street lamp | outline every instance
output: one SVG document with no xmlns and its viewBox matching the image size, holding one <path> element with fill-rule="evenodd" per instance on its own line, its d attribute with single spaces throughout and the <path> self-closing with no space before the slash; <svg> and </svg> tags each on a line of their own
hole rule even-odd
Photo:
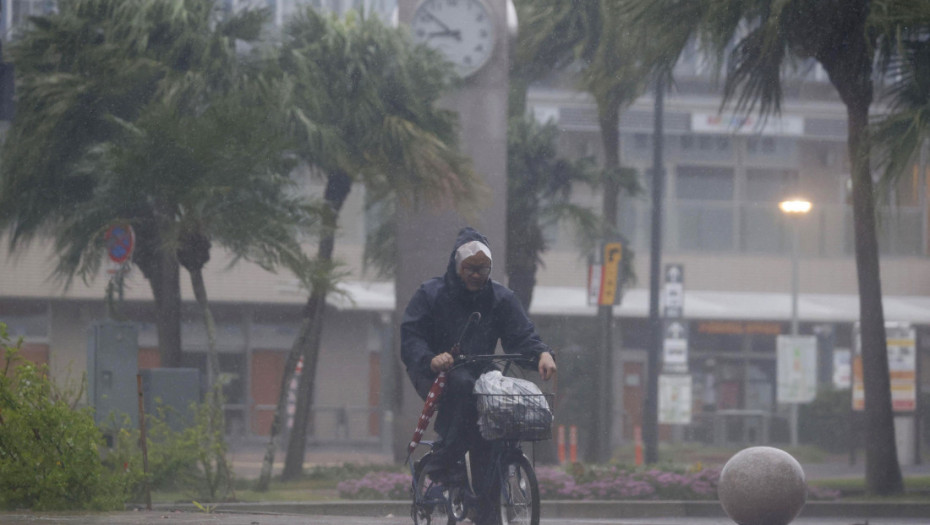
<svg viewBox="0 0 930 525">
<path fill-rule="evenodd" d="M 798 309 L 799 279 L 798 275 L 799 257 L 800 218 L 810 212 L 812 208 L 811 202 L 801 198 L 792 198 L 779 203 L 779 207 L 792 221 L 792 291 L 791 324 L 791 336 L 797 338 L 799 330 Z M 791 403 L 790 437 L 792 446 L 798 446 L 798 403 Z"/>
<path fill-rule="evenodd" d="M 812 202 L 799 198 L 793 198 L 779 203 L 779 208 L 790 218 L 794 218 L 793 224 L 792 241 L 792 302 L 791 325 L 791 336 L 798 336 L 798 290 L 799 286 L 798 279 L 800 223 L 799 219 L 811 211 L 812 207 Z"/>
</svg>

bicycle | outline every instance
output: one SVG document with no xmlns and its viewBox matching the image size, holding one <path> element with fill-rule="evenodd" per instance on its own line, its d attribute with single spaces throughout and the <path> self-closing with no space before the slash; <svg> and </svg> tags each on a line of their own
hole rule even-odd
<svg viewBox="0 0 930 525">
<path fill-rule="evenodd" d="M 469 517 L 469 512 L 477 508 L 480 498 L 494 502 L 501 525 L 538 525 L 540 517 L 539 487 L 533 464 L 522 451 L 521 442 L 549 439 L 548 429 L 544 438 L 538 428 L 528 432 L 527 422 L 516 418 L 508 422 L 506 431 L 498 438 L 492 440 L 490 482 L 486 483 L 482 494 L 475 494 L 470 458 L 467 452 L 463 467 L 465 471 L 452 473 L 444 482 L 433 480 L 430 474 L 429 462 L 436 449 L 437 441 L 422 441 L 420 445 L 428 446 L 429 450 L 418 460 L 411 462 L 412 485 L 411 489 L 412 497 L 411 514 L 415 525 L 454 524 Z M 552 394 L 475 394 L 486 398 L 478 401 L 493 407 L 495 403 L 509 403 L 524 406 L 537 405 L 544 400 L 546 408 L 551 407 Z M 527 360 L 521 354 L 493 354 L 487 355 L 457 356 L 454 368 L 471 363 L 484 363 L 486 372 L 498 363 L 506 363 L 504 374 L 512 363 Z"/>
</svg>

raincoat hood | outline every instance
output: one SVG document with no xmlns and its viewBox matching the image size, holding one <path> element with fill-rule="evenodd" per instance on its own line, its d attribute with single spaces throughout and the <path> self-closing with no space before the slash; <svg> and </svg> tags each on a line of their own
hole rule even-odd
<svg viewBox="0 0 930 525">
<path fill-rule="evenodd" d="M 456 260 L 456 251 L 462 246 L 473 241 L 477 241 L 489 247 L 489 241 L 485 236 L 473 228 L 469 227 L 464 227 L 459 233 L 454 246 L 450 254 L 446 272 L 444 278 L 446 282 L 456 293 L 473 294 L 478 294 L 487 289 L 491 281 L 490 276 L 482 289 L 476 292 L 469 292 L 466 288 L 464 283 L 458 274 Z"/>
</svg>

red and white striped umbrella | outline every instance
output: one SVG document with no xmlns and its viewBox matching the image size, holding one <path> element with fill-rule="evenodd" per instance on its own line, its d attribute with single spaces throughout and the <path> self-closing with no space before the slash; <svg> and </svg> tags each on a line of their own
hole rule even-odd
<svg viewBox="0 0 930 525">
<path fill-rule="evenodd" d="M 446 384 L 447 372 L 441 371 L 433 383 L 428 394 L 414 433 L 408 446 L 408 458 L 419 443 L 431 420 Z M 478 323 L 481 317 L 480 312 L 473 312 L 469 317 L 465 327 L 458 341 L 449 352 L 454 357 L 459 354 L 462 340 L 467 330 L 473 322 Z"/>
<path fill-rule="evenodd" d="M 439 400 L 445 387 L 446 381 L 446 372 L 444 371 L 438 375 L 430 389 L 420 416 L 418 419 L 416 428 L 411 441 L 408 446 L 408 457 L 419 443 L 430 422 L 431 418 L 435 411 L 435 407 Z"/>
</svg>

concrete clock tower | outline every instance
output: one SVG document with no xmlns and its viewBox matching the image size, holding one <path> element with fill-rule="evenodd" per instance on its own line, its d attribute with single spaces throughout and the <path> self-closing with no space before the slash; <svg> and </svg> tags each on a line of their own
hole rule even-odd
<svg viewBox="0 0 930 525">
<path fill-rule="evenodd" d="M 436 48 L 450 60 L 464 80 L 459 87 L 445 96 L 441 105 L 458 113 L 461 150 L 471 158 L 473 167 L 490 189 L 491 199 L 483 205 L 475 221 L 470 224 L 452 209 L 438 209 L 427 204 L 418 209 L 398 209 L 397 223 L 398 270 L 395 283 L 396 294 L 395 327 L 399 326 L 406 305 L 420 283 L 445 271 L 446 263 L 458 230 L 467 224 L 477 228 L 489 238 L 494 259 L 493 278 L 504 282 L 506 202 L 507 112 L 510 32 L 507 21 L 508 0 L 398 0 L 398 18 L 402 27 L 409 28 L 414 39 Z M 411 386 L 399 358 L 399 329 L 396 340 L 394 436 L 395 457 L 403 459 L 423 403 Z"/>
</svg>

